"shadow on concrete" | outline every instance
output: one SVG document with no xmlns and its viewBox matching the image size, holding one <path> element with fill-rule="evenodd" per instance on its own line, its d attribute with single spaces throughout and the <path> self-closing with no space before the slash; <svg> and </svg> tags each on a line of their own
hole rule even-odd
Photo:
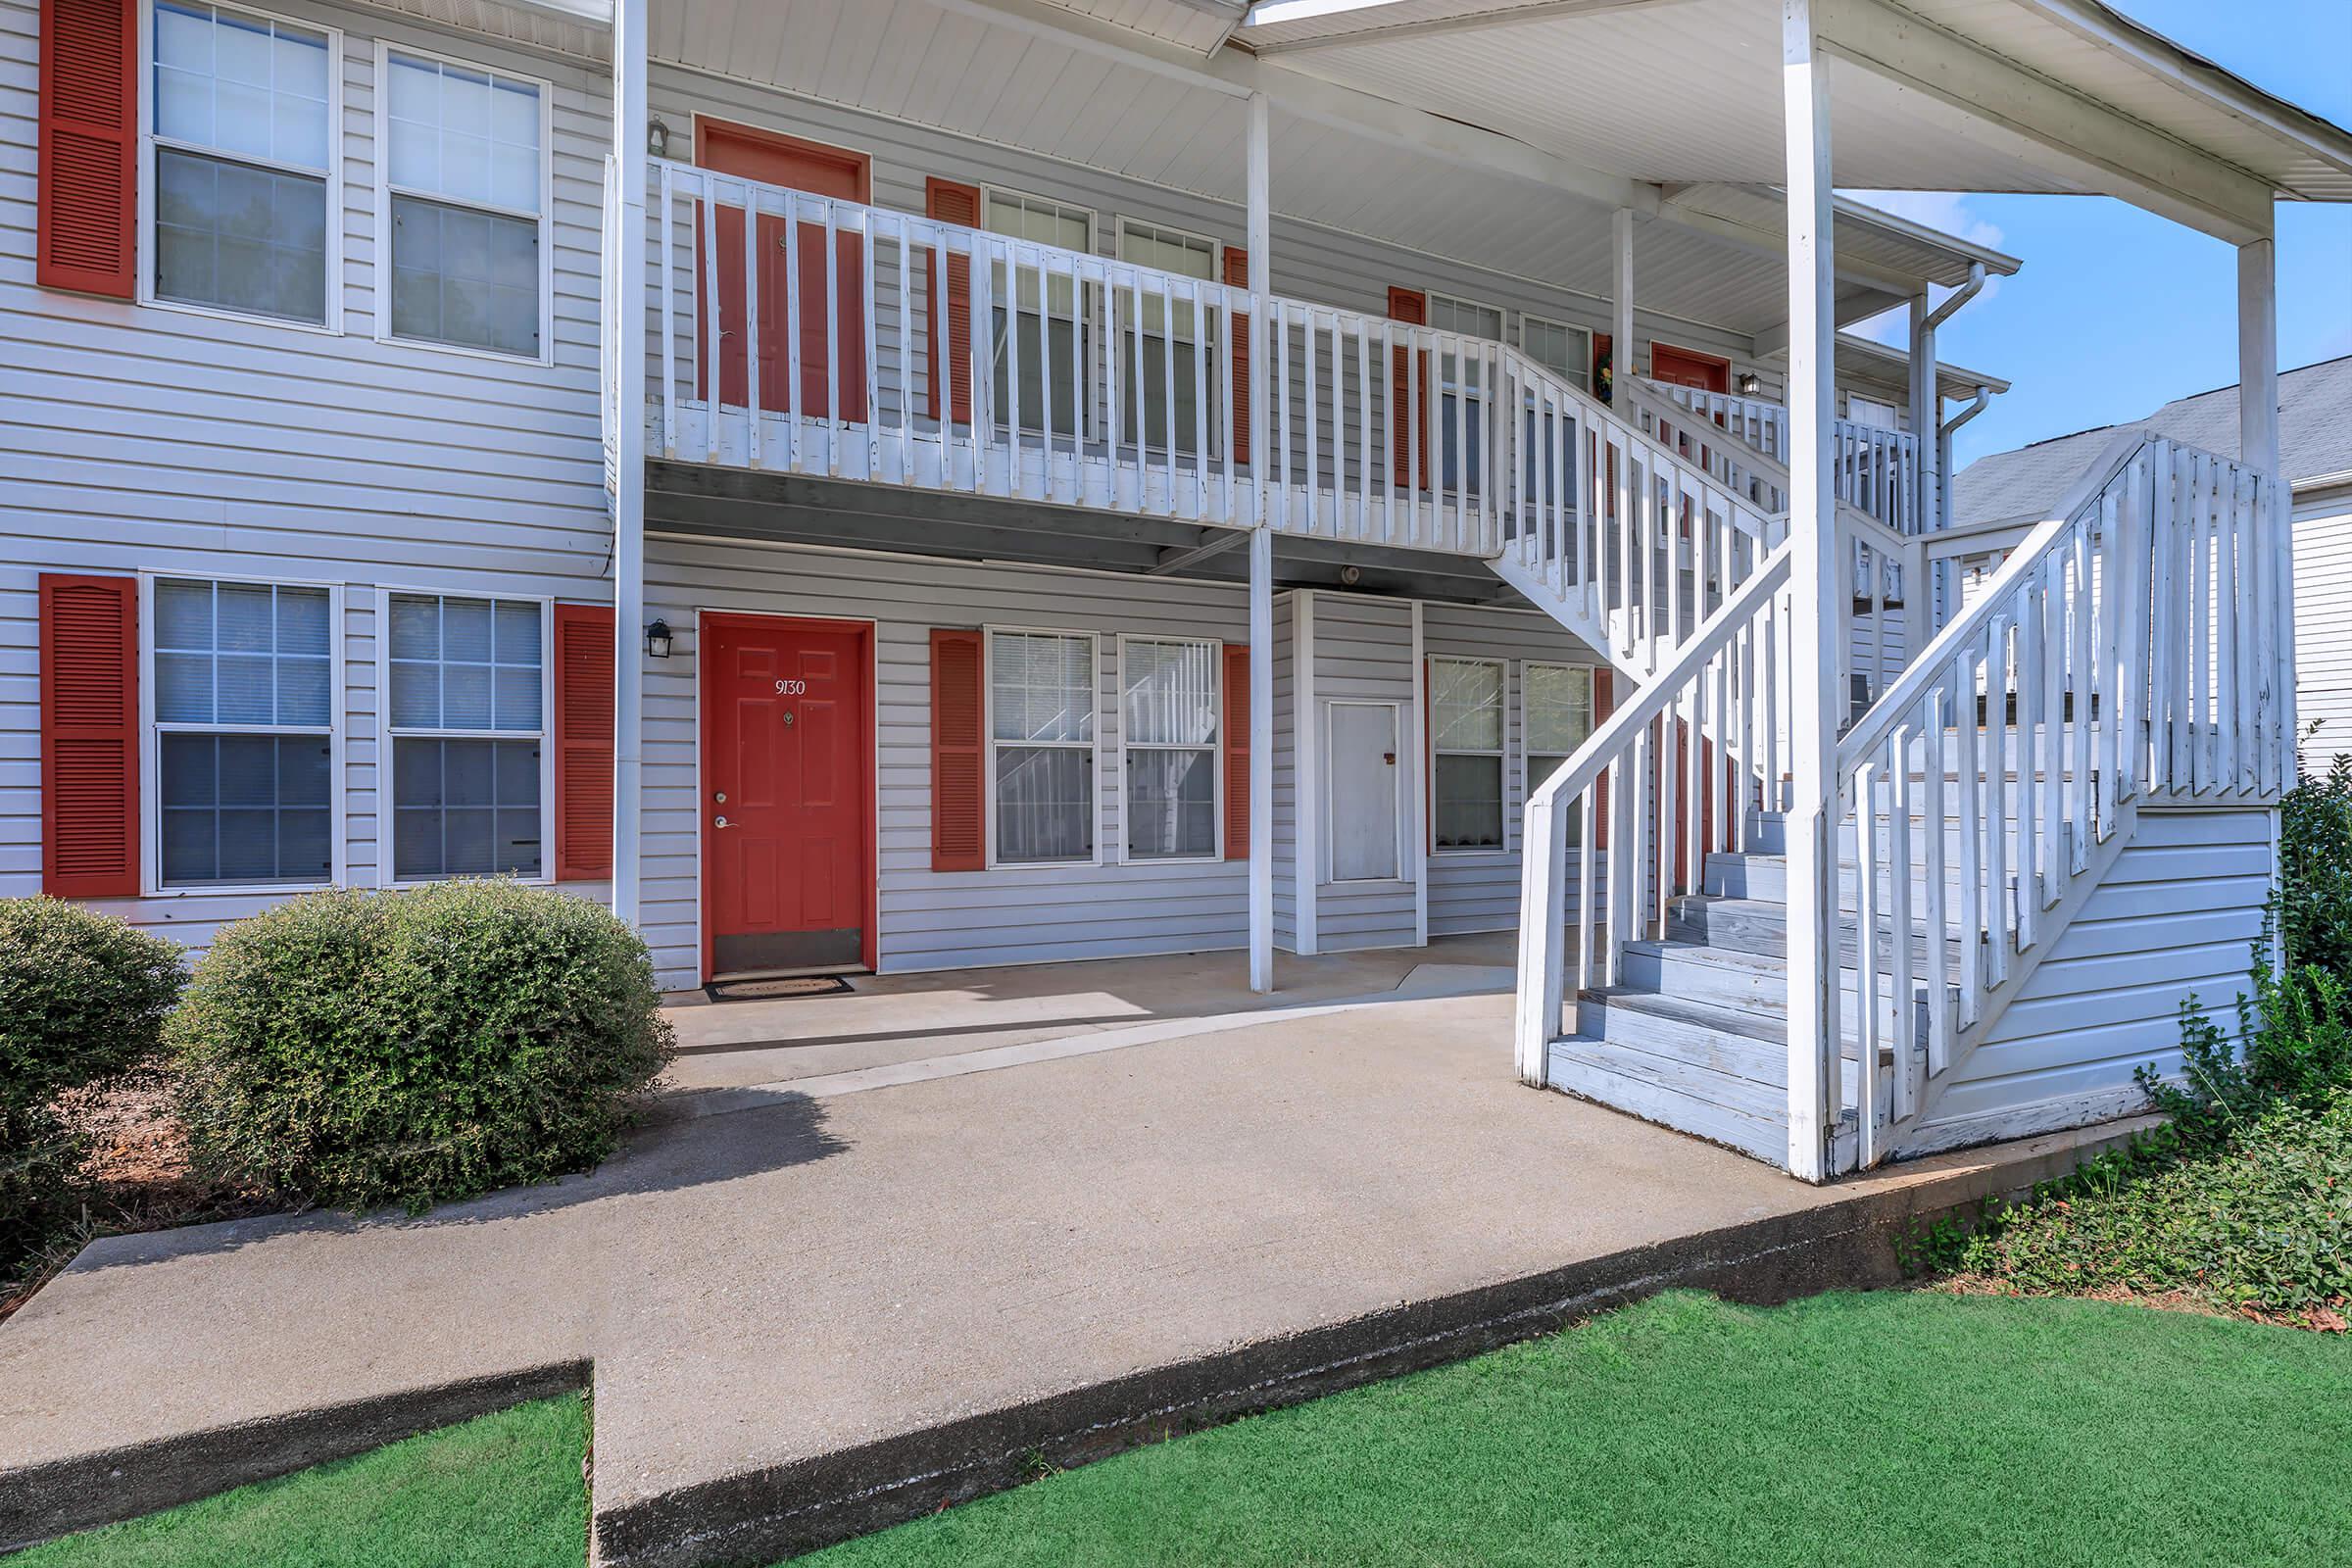
<svg viewBox="0 0 2352 1568">
<path fill-rule="evenodd" d="M 723 1118 L 654 1121 L 625 1134 L 619 1149 L 597 1169 L 527 1187 L 510 1188 L 410 1215 L 390 1208 L 360 1215 L 327 1211 L 292 1211 L 198 1226 L 100 1239 L 84 1250 L 66 1272 L 82 1273 L 233 1250 L 292 1234 L 357 1234 L 365 1231 L 498 1223 L 591 1203 L 715 1185 L 808 1164 L 847 1152 L 853 1146 L 826 1130 L 827 1113 L 819 1100 L 780 1091 L 768 1102 Z"/>
</svg>

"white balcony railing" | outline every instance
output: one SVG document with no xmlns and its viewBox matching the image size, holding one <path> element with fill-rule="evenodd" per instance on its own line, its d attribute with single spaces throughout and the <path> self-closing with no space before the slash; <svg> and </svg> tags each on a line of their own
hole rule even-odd
<svg viewBox="0 0 2352 1568">
<path fill-rule="evenodd" d="M 656 160 L 649 202 L 649 448 L 663 457 L 1160 515 L 1196 523 L 1250 524 L 1262 513 L 1284 531 L 1488 557 L 1501 552 L 1515 432 L 1498 409 L 1538 398 L 1502 345 L 1316 304 L 1252 296 L 1235 286 Z M 1250 410 L 1251 315 L 1261 316 L 1269 409 Z"/>
<path fill-rule="evenodd" d="M 1916 434 L 1839 418 L 1833 423 L 1833 473 L 1836 496 L 1901 534 L 1921 532 L 1918 514 L 1919 443 Z M 1695 415 L 1701 415 L 1755 450 L 1785 465 L 1788 450 L 1788 418 L 1786 407 L 1766 400 L 1645 380 L 1645 387 Z"/>
</svg>

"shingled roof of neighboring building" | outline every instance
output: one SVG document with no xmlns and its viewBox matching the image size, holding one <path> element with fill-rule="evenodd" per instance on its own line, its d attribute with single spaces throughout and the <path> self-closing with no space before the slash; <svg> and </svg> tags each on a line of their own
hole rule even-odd
<svg viewBox="0 0 2352 1568">
<path fill-rule="evenodd" d="M 1953 480 L 1953 515 L 1955 526 L 2037 518 L 2053 507 L 2116 433 L 2136 428 L 2232 459 L 2238 454 L 2238 387 L 2233 385 L 2170 402 L 2144 419 L 2077 432 L 1979 459 L 1960 471 Z M 2299 487 L 2318 480 L 2352 478 L 2352 355 L 2282 372 L 2279 377 L 2281 468 L 2292 485 Z"/>
</svg>

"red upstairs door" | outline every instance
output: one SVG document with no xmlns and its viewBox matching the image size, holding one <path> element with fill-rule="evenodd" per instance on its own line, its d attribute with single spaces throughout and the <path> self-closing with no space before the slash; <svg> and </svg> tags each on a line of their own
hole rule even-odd
<svg viewBox="0 0 2352 1568">
<path fill-rule="evenodd" d="M 803 220 L 787 253 L 785 220 L 780 212 L 760 215 L 756 231 L 760 403 L 764 411 L 864 422 L 865 403 L 863 240 L 858 233 L 836 231 L 832 253 L 832 318 L 827 319 L 828 270 L 824 223 Z M 697 122 L 696 160 L 701 168 L 811 194 L 865 204 L 870 198 L 870 162 L 865 155 L 722 122 Z M 714 218 L 719 301 L 719 399 L 724 404 L 747 405 L 750 390 L 745 347 L 748 326 L 743 208 L 721 201 Z M 695 213 L 697 310 L 705 307 L 708 275 L 700 212 Z M 708 331 L 698 335 L 698 394 L 709 398 Z M 791 360 L 791 309 L 798 303 L 800 377 L 795 387 Z"/>
<path fill-rule="evenodd" d="M 1662 383 L 1720 393 L 1731 392 L 1731 367 L 1730 360 L 1679 348 L 1652 340 L 1649 378 Z"/>
<path fill-rule="evenodd" d="M 871 763 L 872 634 L 866 625 L 767 616 L 705 614 L 701 623 L 703 756 L 701 794 L 707 974 L 872 967 L 874 959 L 874 825 Z"/>
</svg>

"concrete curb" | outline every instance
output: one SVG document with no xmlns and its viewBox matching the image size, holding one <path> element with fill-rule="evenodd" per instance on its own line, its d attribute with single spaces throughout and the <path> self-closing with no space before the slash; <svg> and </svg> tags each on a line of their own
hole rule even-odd
<svg viewBox="0 0 2352 1568">
<path fill-rule="evenodd" d="M 1890 1285 L 1901 1279 L 1891 1244 L 1897 1226 L 1931 1220 L 2063 1173 L 2147 1124 L 2143 1121 L 2013 1145 L 1999 1160 L 1948 1155 L 1900 1170 L 1886 1186 L 1823 1207 L 1705 1233 L 1312 1329 L 795 1462 L 705 1483 L 594 1512 L 592 1561 L 604 1568 L 755 1568 L 1018 1484 L 1046 1465 L 1066 1468 L 1182 1433 L 1530 1339 L 1584 1317 L 1676 1287 L 1707 1289 L 1743 1303 L 1772 1304 L 1833 1289 Z"/>
<path fill-rule="evenodd" d="M 585 1389 L 592 1367 L 582 1359 L 415 1390 L 105 1451 L 0 1476 L 0 1553 L 59 1536 L 145 1514 L 370 1449 L 423 1432 L 538 1398 Z"/>
</svg>

